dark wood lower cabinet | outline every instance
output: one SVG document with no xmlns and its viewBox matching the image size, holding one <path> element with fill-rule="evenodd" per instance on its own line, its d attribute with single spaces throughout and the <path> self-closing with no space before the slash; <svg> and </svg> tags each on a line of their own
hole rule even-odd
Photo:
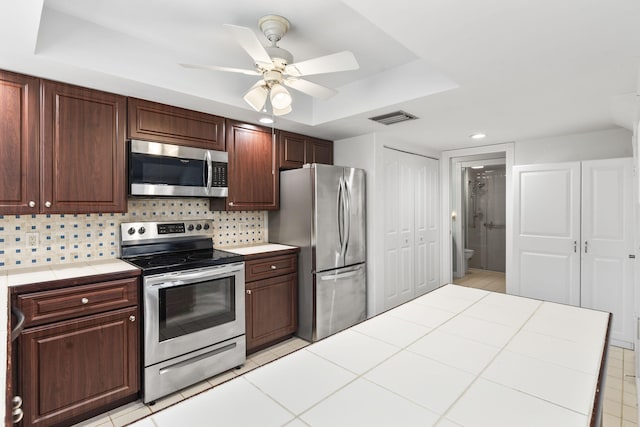
<svg viewBox="0 0 640 427">
<path fill-rule="evenodd" d="M 297 272 L 297 249 L 283 252 L 272 252 L 253 255 L 249 259 L 245 258 L 246 284 L 245 306 L 246 320 L 246 341 L 247 353 L 251 353 L 291 336 L 297 330 L 298 310 L 297 289 L 298 285 Z"/>
<path fill-rule="evenodd" d="M 250 283 L 247 287 L 246 304 L 247 311 L 246 326 L 247 351 L 251 352 L 259 349 L 270 343 L 274 342 L 295 332 L 297 328 L 297 273 L 287 275 Z"/>
<path fill-rule="evenodd" d="M 138 398 L 140 368 L 139 359 L 139 318 L 137 306 L 102 313 L 26 329 L 19 338 L 20 369 L 19 377 L 24 414 L 23 426 L 54 426 L 69 425 Z"/>
</svg>

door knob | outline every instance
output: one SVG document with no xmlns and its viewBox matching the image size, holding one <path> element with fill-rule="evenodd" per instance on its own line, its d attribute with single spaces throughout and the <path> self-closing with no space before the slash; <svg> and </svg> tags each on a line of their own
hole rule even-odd
<svg viewBox="0 0 640 427">
<path fill-rule="evenodd" d="M 252 293 L 252 291 L 250 290 L 246 290 L 246 293 L 249 295 L 253 294 Z"/>
<path fill-rule="evenodd" d="M 45 207 L 47 207 L 48 208 L 52 206 L 52 203 L 50 201 L 46 201 L 45 203 Z"/>
<path fill-rule="evenodd" d="M 131 322 L 135 322 L 136 318 L 134 315 L 131 315 L 129 318 L 129 319 Z"/>
<path fill-rule="evenodd" d="M 83 304 L 87 304 L 89 302 L 88 298 L 85 297 L 81 299 L 81 303 Z"/>
<path fill-rule="evenodd" d="M 234 206 L 234 202 L 229 202 L 229 206 Z"/>
<path fill-rule="evenodd" d="M 36 206 L 36 205 L 35 201 L 29 201 L 28 206 L 32 208 Z"/>
</svg>

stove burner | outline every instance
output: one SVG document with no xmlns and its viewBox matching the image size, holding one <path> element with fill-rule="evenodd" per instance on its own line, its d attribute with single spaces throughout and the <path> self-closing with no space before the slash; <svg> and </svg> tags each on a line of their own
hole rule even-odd
<svg viewBox="0 0 640 427">
<path fill-rule="evenodd" d="M 187 258 L 173 255 L 175 256 L 156 257 L 148 259 L 146 264 L 151 267 L 158 266 L 170 265 L 181 264 L 187 262 Z"/>
<path fill-rule="evenodd" d="M 244 259 L 241 255 L 220 250 L 214 249 L 215 250 L 208 249 L 204 250 L 188 251 L 150 255 L 143 255 L 135 257 L 130 257 L 122 258 L 142 269 L 144 275 L 161 273 L 189 269 L 218 265 L 226 263 L 240 262 Z"/>
</svg>

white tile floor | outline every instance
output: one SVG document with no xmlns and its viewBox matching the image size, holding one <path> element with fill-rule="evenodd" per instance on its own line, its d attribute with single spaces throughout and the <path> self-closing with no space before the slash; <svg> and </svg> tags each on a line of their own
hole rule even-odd
<svg viewBox="0 0 640 427">
<path fill-rule="evenodd" d="M 603 408 L 603 427 L 627 427 L 638 426 L 638 403 L 636 382 L 635 355 L 634 351 L 611 346 L 609 350 Z M 576 333 L 582 333 L 590 329 L 583 324 L 567 325 L 552 321 L 544 325 L 540 324 L 533 326 L 533 331 L 521 332 L 520 336 L 510 342 L 507 348 L 510 352 L 532 355 L 540 360 L 575 369 L 579 371 L 585 371 L 585 366 L 593 366 L 583 356 L 589 352 L 574 345 L 573 349 L 566 348 L 567 344 L 566 340 L 554 339 L 552 335 L 557 328 L 573 328 Z M 473 288 L 506 293 L 504 273 L 475 269 L 471 269 L 463 278 L 455 279 L 454 283 Z M 500 402 L 500 390 L 484 390 L 484 392 L 496 393 L 496 401 Z M 551 347 L 559 348 L 563 345 L 562 351 L 550 352 L 543 350 Z M 485 387 L 491 387 L 492 383 L 487 383 Z M 553 342 L 552 346 L 547 345 L 549 341 Z M 503 405 L 507 411 L 507 405 Z"/>
<path fill-rule="evenodd" d="M 431 331 L 450 318 L 445 310 L 434 315 L 418 317 L 414 312 L 403 310 L 358 326 L 340 336 L 330 347 L 317 346 L 257 371 L 252 370 L 307 345 L 305 341 L 294 338 L 251 356 L 243 368 L 217 376 L 159 401 L 152 407 L 138 401 L 77 425 L 113 427 L 126 425 L 194 395 L 181 405 L 180 411 L 168 410 L 153 421 L 149 417 L 137 423 L 135 427 L 166 427 L 194 423 L 210 418 L 213 412 L 235 414 L 233 419 L 216 419 L 216 425 L 270 425 L 303 426 L 307 423 L 317 426 L 347 426 L 430 425 L 438 419 L 437 413 L 450 404 L 450 400 L 460 388 L 465 388 L 495 354 L 497 345 L 502 345 L 510 321 L 519 322 L 521 311 L 535 310 L 526 299 L 518 310 L 503 309 L 499 295 L 491 295 L 464 315 L 463 321 L 490 325 L 488 332 L 480 329 L 470 336 L 452 335 L 443 328 Z M 569 390 L 572 384 L 579 385 L 592 364 L 582 358 L 560 357 L 554 352 L 539 350 L 563 343 L 547 333 L 574 333 L 572 326 L 549 331 L 548 322 L 542 321 L 532 330 L 520 332 L 528 336 L 510 341 L 501 355 L 501 362 L 508 366 L 527 366 L 526 370 L 519 369 L 504 378 L 492 378 L 491 370 L 474 382 L 468 391 L 438 423 L 438 427 L 469 425 L 507 425 L 522 415 L 517 408 L 535 409 L 536 417 L 551 419 L 559 426 L 575 424 L 585 410 L 581 387 Z M 612 346 L 609 353 L 604 399 L 604 427 L 625 427 L 638 425 L 634 352 Z M 558 388 L 557 395 L 539 397 L 566 400 L 565 406 L 574 408 L 575 412 L 559 406 L 542 404 L 534 396 L 547 391 L 536 390 L 535 377 L 520 374 L 529 370 L 543 376 L 553 376 L 556 366 L 571 367 L 576 377 L 560 382 L 566 388 Z M 457 311 L 475 302 L 453 288 L 447 290 L 448 304 Z M 474 349 L 474 358 L 457 357 L 456 352 L 438 352 L 439 344 L 444 339 L 450 349 L 458 345 Z M 201 402 L 206 394 L 196 395 L 215 386 L 226 398 L 216 402 L 216 408 Z M 427 389 L 416 387 L 420 377 L 429 378 L 430 383 L 440 377 L 439 386 Z M 394 347 L 405 347 L 411 343 L 410 351 L 388 358 Z M 294 420 L 291 411 L 284 410 L 283 406 L 306 412 Z M 519 388 L 526 388 L 530 395 L 516 391 L 505 382 Z M 249 397 L 254 404 L 250 411 L 243 404 Z M 386 408 L 370 405 L 374 401 L 385 401 Z M 364 365 L 376 367 L 354 381 L 365 370 Z M 579 344 L 563 353 L 580 352 Z M 244 381 L 222 382 L 241 375 Z M 541 317 L 553 320 L 552 310 Z M 271 399 L 265 400 L 259 390 L 267 392 Z M 357 419 L 344 418 L 346 414 L 358 414 Z M 437 304 L 435 300 L 419 302 L 426 305 Z M 412 373 L 407 376 L 398 376 L 399 371 Z M 522 356 L 533 352 L 535 359 Z M 329 393 L 331 397 L 314 404 Z M 286 361 L 285 375 L 280 364 Z M 484 280 L 483 286 L 495 286 Z M 387 419 L 389 413 L 397 414 L 391 419 Z M 358 411 L 342 409 L 360 407 Z M 496 408 L 501 416 L 496 419 Z M 420 358 L 418 363 L 411 359 Z"/>
</svg>

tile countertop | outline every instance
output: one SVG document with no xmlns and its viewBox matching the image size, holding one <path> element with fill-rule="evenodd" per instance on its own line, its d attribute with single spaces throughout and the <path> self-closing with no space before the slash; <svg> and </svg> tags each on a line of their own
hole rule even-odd
<svg viewBox="0 0 640 427">
<path fill-rule="evenodd" d="M 252 426 L 404 426 L 509 426 L 520 425 L 543 426 L 589 426 L 609 323 L 608 313 L 452 285 L 448 285 L 295 352 L 134 423 L 134 427 L 211 426 L 213 413 L 217 425 Z"/>
<path fill-rule="evenodd" d="M 99 260 L 49 266 L 31 267 L 20 268 L 7 270 L 0 272 L 0 285 L 8 285 L 9 287 L 56 280 L 70 279 L 87 276 L 128 271 L 134 271 L 139 270 L 134 266 L 118 259 L 107 259 L 103 260 Z"/>
<path fill-rule="evenodd" d="M 223 251 L 235 253 L 246 256 L 249 255 L 262 254 L 262 253 L 282 251 L 293 250 L 291 249 L 297 250 L 297 247 L 279 244 L 269 243 L 256 245 L 243 247 L 221 248 Z"/>
</svg>

